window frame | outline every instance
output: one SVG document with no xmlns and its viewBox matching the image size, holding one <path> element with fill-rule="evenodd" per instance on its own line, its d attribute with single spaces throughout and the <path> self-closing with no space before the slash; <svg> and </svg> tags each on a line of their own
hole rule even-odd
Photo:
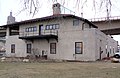
<svg viewBox="0 0 120 78">
<path fill-rule="evenodd" d="M 51 25 L 46 25 L 45 28 L 47 30 L 52 30 L 59 29 L 59 24 L 49 24 Z"/>
<path fill-rule="evenodd" d="M 50 43 L 50 54 L 56 54 L 56 47 L 56 43 Z M 54 49 L 53 47 L 54 44 Z M 53 52 L 54 50 L 55 52 Z"/>
<path fill-rule="evenodd" d="M 26 45 L 26 53 L 31 53 L 32 49 L 32 45 L 33 44 L 29 43 L 27 44 Z M 30 46 L 30 47 L 29 48 L 29 46 Z"/>
<path fill-rule="evenodd" d="M 36 32 L 37 31 L 37 27 L 35 27 L 37 26 L 33 27 L 33 32 Z"/>
<path fill-rule="evenodd" d="M 83 54 L 83 42 L 77 42 L 75 42 L 75 54 Z M 79 51 L 81 52 L 77 52 L 77 49 L 81 50 Z M 78 48 L 77 45 L 79 43 L 80 45 Z"/>
<path fill-rule="evenodd" d="M 113 54 L 114 52 L 114 46 L 113 48 Z"/>
<path fill-rule="evenodd" d="M 29 27 L 25 28 L 25 32 L 36 32 L 37 30 L 37 26 L 33 26 L 35 27 Z"/>
<path fill-rule="evenodd" d="M 106 55 L 108 52 L 108 45 L 106 45 Z"/>
<path fill-rule="evenodd" d="M 11 44 L 11 53 L 15 53 L 15 44 Z"/>
<path fill-rule="evenodd" d="M 55 24 L 55 29 L 59 29 L 60 28 L 59 24 Z"/>
</svg>

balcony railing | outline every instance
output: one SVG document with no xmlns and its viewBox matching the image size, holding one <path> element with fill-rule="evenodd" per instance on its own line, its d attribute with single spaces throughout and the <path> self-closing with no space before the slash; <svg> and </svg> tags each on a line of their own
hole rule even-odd
<svg viewBox="0 0 120 78">
<path fill-rule="evenodd" d="M 56 30 L 42 30 L 41 32 L 37 31 L 33 32 L 21 32 L 19 33 L 19 37 L 25 37 L 34 36 L 38 36 L 49 35 L 53 35 L 57 36 L 58 35 L 58 31 Z"/>
</svg>

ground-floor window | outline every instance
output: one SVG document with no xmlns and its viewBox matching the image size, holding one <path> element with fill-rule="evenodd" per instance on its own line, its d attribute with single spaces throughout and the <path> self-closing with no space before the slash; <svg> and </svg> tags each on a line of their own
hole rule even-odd
<svg viewBox="0 0 120 78">
<path fill-rule="evenodd" d="M 81 42 L 75 42 L 75 54 L 83 54 L 83 43 Z"/>
<path fill-rule="evenodd" d="M 31 53 L 32 48 L 32 44 L 28 43 L 30 44 L 27 44 L 27 53 Z"/>
<path fill-rule="evenodd" d="M 106 44 L 106 53 L 107 55 L 107 50 L 108 46 Z"/>
<path fill-rule="evenodd" d="M 50 54 L 56 54 L 56 43 L 50 43 Z"/>
<path fill-rule="evenodd" d="M 11 53 L 15 53 L 15 44 L 11 44 Z"/>
<path fill-rule="evenodd" d="M 114 52 L 114 46 L 113 48 L 113 54 Z"/>
</svg>

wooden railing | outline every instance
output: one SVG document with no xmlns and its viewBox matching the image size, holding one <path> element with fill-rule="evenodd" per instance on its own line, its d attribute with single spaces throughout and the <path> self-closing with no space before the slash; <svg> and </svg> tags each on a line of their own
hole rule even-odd
<svg viewBox="0 0 120 78">
<path fill-rule="evenodd" d="M 58 30 L 42 30 L 41 32 L 37 31 L 33 32 L 20 32 L 19 35 L 21 37 L 34 36 L 47 35 L 58 35 Z"/>
</svg>

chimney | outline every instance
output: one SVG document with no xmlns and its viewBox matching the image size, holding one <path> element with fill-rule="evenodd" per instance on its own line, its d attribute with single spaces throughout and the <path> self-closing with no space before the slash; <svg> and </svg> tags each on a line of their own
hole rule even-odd
<svg viewBox="0 0 120 78">
<path fill-rule="evenodd" d="M 52 9 L 53 7 L 53 15 L 61 14 L 61 10 L 60 6 L 62 6 L 58 3 L 55 4 L 54 3 Z"/>
<path fill-rule="evenodd" d="M 10 14 L 7 18 L 7 24 L 10 24 L 15 22 L 15 17 L 12 16 L 12 12 L 10 12 Z"/>
</svg>

